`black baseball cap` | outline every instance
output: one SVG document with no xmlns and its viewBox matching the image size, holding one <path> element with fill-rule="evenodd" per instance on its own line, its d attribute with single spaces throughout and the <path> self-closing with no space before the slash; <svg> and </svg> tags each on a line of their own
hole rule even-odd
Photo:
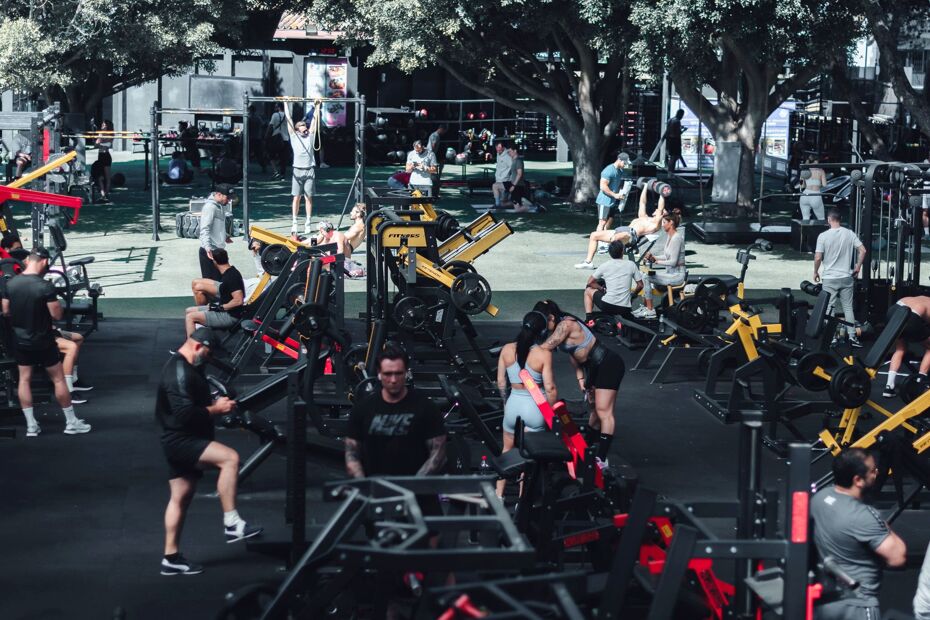
<svg viewBox="0 0 930 620">
<path fill-rule="evenodd" d="M 195 341 L 206 347 L 212 347 L 216 341 L 213 333 L 211 329 L 207 327 L 199 327 L 192 332 L 190 338 Z"/>
<path fill-rule="evenodd" d="M 617 153 L 617 160 L 621 161 L 625 163 L 630 163 L 630 157 L 626 152 L 622 151 L 621 151 Z"/>
<path fill-rule="evenodd" d="M 226 196 L 230 196 L 234 194 L 234 187 L 228 184 L 221 184 L 223 183 L 214 185 L 213 192 L 222 194 Z"/>
<path fill-rule="evenodd" d="M 31 255 L 36 257 L 36 258 L 49 260 L 51 256 L 47 248 L 40 246 L 35 246 L 31 251 Z"/>
</svg>

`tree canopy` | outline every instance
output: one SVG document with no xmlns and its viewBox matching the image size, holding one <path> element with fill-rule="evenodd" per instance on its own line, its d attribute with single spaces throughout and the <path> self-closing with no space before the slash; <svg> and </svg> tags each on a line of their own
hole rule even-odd
<svg viewBox="0 0 930 620">
<path fill-rule="evenodd" d="M 247 10 L 246 0 L 7 0 L 0 7 L 0 88 L 43 93 L 50 98 L 62 98 L 72 111 L 91 113 L 103 97 L 133 85 L 153 80 L 164 75 L 178 74 L 219 49 L 215 41 L 220 34 L 226 41 L 235 40 Z"/>
<path fill-rule="evenodd" d="M 473 90 L 517 110 L 533 110 L 549 115 L 570 145 L 576 169 L 576 183 L 572 200 L 582 202 L 592 198 L 601 162 L 623 115 L 631 83 L 627 52 L 636 34 L 629 20 L 629 2 L 601 0 L 436 0 L 423 4 L 400 0 L 305 0 L 302 7 L 327 29 L 345 32 L 345 39 L 372 45 L 371 63 L 395 63 L 405 71 L 438 65 Z"/>
</svg>

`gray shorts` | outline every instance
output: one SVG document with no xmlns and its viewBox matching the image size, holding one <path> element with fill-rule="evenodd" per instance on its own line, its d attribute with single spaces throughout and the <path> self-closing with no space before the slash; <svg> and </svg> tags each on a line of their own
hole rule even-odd
<svg viewBox="0 0 930 620">
<path fill-rule="evenodd" d="M 210 311 L 208 306 L 197 306 L 195 311 L 203 312 L 205 316 L 205 323 L 207 327 L 222 329 L 227 329 L 239 323 L 239 319 L 226 312 L 220 312 Z"/>
<path fill-rule="evenodd" d="M 598 220 L 605 220 L 609 218 L 613 214 L 618 212 L 618 204 L 608 205 L 597 204 L 598 212 Z"/>
<path fill-rule="evenodd" d="M 302 195 L 312 199 L 314 193 L 315 177 L 315 168 L 292 168 L 292 196 L 298 196 Z"/>
</svg>

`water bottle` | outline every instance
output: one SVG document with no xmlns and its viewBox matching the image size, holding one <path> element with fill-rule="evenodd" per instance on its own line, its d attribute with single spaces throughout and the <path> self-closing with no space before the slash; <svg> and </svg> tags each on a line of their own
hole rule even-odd
<svg viewBox="0 0 930 620">
<path fill-rule="evenodd" d="M 483 455 L 479 468 L 479 474 L 486 475 L 490 474 L 491 468 L 486 455 Z"/>
</svg>

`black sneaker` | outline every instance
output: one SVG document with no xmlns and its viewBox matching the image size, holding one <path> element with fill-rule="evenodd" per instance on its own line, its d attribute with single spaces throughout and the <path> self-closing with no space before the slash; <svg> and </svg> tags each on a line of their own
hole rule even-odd
<svg viewBox="0 0 930 620">
<path fill-rule="evenodd" d="M 886 386 L 883 390 L 882 395 L 885 398 L 893 398 L 897 395 L 894 387 Z"/>
<path fill-rule="evenodd" d="M 174 560 L 169 560 L 166 556 L 161 563 L 161 575 L 195 575 L 203 572 L 203 566 L 189 562 L 182 555 L 178 554 Z"/>
<path fill-rule="evenodd" d="M 236 526 L 231 526 L 225 527 L 226 543 L 233 543 L 253 537 L 261 534 L 263 530 L 263 527 L 251 526 L 244 521 L 240 521 Z"/>
<path fill-rule="evenodd" d="M 848 341 L 851 347 L 856 349 L 860 349 L 864 347 L 864 346 L 858 338 L 850 338 Z"/>
<path fill-rule="evenodd" d="M 94 389 L 93 386 L 86 385 L 80 382 L 74 382 L 72 386 L 72 393 L 77 392 L 90 391 Z"/>
</svg>

